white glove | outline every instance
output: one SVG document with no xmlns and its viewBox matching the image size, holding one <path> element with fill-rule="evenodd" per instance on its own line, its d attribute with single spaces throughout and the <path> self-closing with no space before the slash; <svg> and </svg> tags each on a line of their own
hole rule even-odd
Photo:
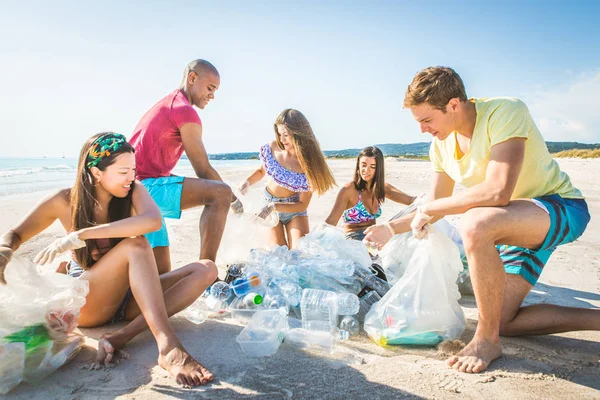
<svg viewBox="0 0 600 400">
<path fill-rule="evenodd" d="M 230 206 L 231 210 L 236 214 L 240 214 L 244 212 L 244 208 L 242 203 L 238 197 Z"/>
<path fill-rule="evenodd" d="M 43 250 L 35 257 L 34 262 L 41 265 L 52 262 L 56 256 L 63 253 L 67 251 L 78 249 L 86 246 L 85 241 L 79 239 L 79 232 L 73 232 L 62 238 L 56 240 Z"/>
<path fill-rule="evenodd" d="M 377 250 L 381 250 L 389 241 L 395 234 L 395 233 L 389 222 L 381 225 L 375 225 L 368 227 L 365 231 L 365 237 L 362 242 L 368 247 L 376 248 Z"/>
<path fill-rule="evenodd" d="M 257 216 L 263 219 L 266 219 L 274 210 L 275 212 L 275 204 L 271 202 L 269 202 L 266 206 L 261 209 L 257 214 Z"/>
<path fill-rule="evenodd" d="M 426 236 L 427 230 L 426 232 L 425 226 L 429 224 L 433 218 L 432 216 L 425 214 L 419 206 L 415 215 L 410 225 L 413 233 L 413 236 L 418 239 L 422 239 Z"/>
<path fill-rule="evenodd" d="M 246 182 L 241 183 L 243 184 L 238 188 L 238 190 L 242 195 L 246 195 L 247 192 L 250 186 L 250 184 L 248 180 L 244 181 Z"/>
</svg>

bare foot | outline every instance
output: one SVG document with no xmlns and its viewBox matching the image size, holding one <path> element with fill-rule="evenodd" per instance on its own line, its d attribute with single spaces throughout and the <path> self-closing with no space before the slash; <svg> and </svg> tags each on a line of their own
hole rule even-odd
<svg viewBox="0 0 600 400">
<path fill-rule="evenodd" d="M 498 358 L 502 355 L 502 346 L 498 343 L 493 343 L 486 340 L 474 337 L 468 345 L 455 356 L 449 358 L 447 362 L 449 366 L 460 372 L 477 373 L 484 371 L 492 361 Z"/>
<path fill-rule="evenodd" d="M 158 364 L 172 376 L 175 378 L 178 384 L 189 386 L 198 386 L 207 383 L 213 379 L 214 375 L 194 359 L 184 350 L 182 348 L 176 347 L 171 350 L 165 355 L 161 354 L 159 355 Z"/>
</svg>

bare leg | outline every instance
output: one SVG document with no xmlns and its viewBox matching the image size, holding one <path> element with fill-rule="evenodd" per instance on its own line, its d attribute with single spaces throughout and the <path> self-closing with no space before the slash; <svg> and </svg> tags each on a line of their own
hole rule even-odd
<svg viewBox="0 0 600 400">
<path fill-rule="evenodd" d="M 505 336 L 538 335 L 583 330 L 600 330 L 600 309 L 584 309 L 547 304 L 538 304 L 521 307 L 522 301 L 532 287 L 522 276 L 507 274 L 504 305 L 500 327 L 500 335 Z M 517 304 L 517 299 L 521 300 Z"/>
<path fill-rule="evenodd" d="M 269 234 L 269 243 L 271 244 L 275 244 L 279 246 L 288 246 L 289 248 L 285 235 L 285 229 L 282 223 L 280 222 L 279 221 L 278 225 L 270 229 Z"/>
<path fill-rule="evenodd" d="M 479 317 L 475 335 L 469 344 L 456 356 L 451 357 L 447 362 L 451 367 L 462 372 L 476 373 L 485 370 L 491 362 L 502 354 L 499 335 L 505 296 L 505 280 L 506 276 L 502 262 L 495 246 L 498 243 L 536 249 L 543 243 L 550 225 L 550 219 L 547 213 L 529 201 L 515 201 L 506 207 L 482 207 L 469 210 L 465 215 L 461 231 L 478 308 Z M 529 290 L 525 287 L 520 294 L 519 305 Z"/>
<path fill-rule="evenodd" d="M 290 249 L 293 249 L 297 247 L 299 239 L 309 233 L 310 230 L 308 216 L 299 216 L 292 219 L 286 226 L 287 236 L 289 244 Z"/>
<path fill-rule="evenodd" d="M 200 259 L 207 259 L 215 261 L 218 250 L 224 229 L 228 211 L 231 203 L 232 193 L 231 189 L 223 182 L 186 177 L 183 182 L 181 201 L 181 209 L 183 210 L 203 205 L 204 207 L 199 225 L 201 240 L 200 255 Z"/>
<path fill-rule="evenodd" d="M 205 383 L 213 378 L 212 374 L 189 355 L 179 341 L 169 322 L 157 269 L 152 251 L 146 239 L 141 237 L 125 239 L 106 254 L 89 270 L 80 277 L 89 281 L 90 291 L 86 299 L 86 305 L 81 309 L 80 326 L 88 327 L 101 325 L 111 318 L 118 307 L 128 287 L 130 286 L 137 303 L 157 343 L 159 354 L 158 363 L 174 377 L 178 383 L 195 386 Z M 115 347 L 104 336 L 99 343 L 99 357 L 107 350 L 104 361 L 109 361 L 112 356 L 109 351 Z"/>
<path fill-rule="evenodd" d="M 201 260 L 198 262 L 192 263 L 160 276 L 160 280 L 164 296 L 167 313 L 169 317 L 185 309 L 195 301 L 217 277 L 217 268 L 213 261 L 207 260 Z M 132 299 L 128 304 L 126 310 L 126 318 L 132 321 L 120 330 L 109 333 L 111 344 L 116 348 L 120 347 L 149 327 L 135 299 Z"/>
<path fill-rule="evenodd" d="M 153 248 L 153 251 L 157 266 L 159 274 L 160 276 L 172 270 L 170 255 L 170 246 L 160 246 Z"/>
</svg>

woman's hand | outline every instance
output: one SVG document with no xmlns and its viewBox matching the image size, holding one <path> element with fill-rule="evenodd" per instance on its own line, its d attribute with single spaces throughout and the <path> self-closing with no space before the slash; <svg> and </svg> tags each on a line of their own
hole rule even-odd
<svg viewBox="0 0 600 400">
<path fill-rule="evenodd" d="M 275 204 L 271 202 L 270 202 L 260 210 L 257 214 L 258 217 L 264 219 L 266 219 L 274 210 L 275 212 Z"/>
<path fill-rule="evenodd" d="M 41 265 L 52 262 L 56 256 L 63 253 L 67 251 L 78 249 L 86 246 L 85 241 L 81 240 L 79 237 L 80 232 L 73 232 L 62 238 L 56 240 L 43 250 L 35 257 L 34 262 Z"/>
<path fill-rule="evenodd" d="M 5 271 L 7 264 L 11 261 L 14 251 L 9 247 L 4 246 L 0 246 L 0 283 L 2 284 L 6 284 L 5 276 Z"/>
<path fill-rule="evenodd" d="M 242 184 L 238 189 L 238 190 L 242 195 L 246 195 L 247 192 L 250 186 L 250 182 L 247 180 L 242 183 Z"/>
<path fill-rule="evenodd" d="M 235 201 L 231 203 L 230 207 L 232 211 L 236 214 L 240 214 L 244 212 L 244 208 L 242 203 L 239 198 L 235 198 L 237 199 Z"/>
<path fill-rule="evenodd" d="M 381 250 L 389 241 L 393 237 L 395 233 L 393 229 L 389 223 L 381 225 L 377 225 L 371 226 L 364 231 L 366 235 L 362 242 L 369 247 L 373 247 Z"/>
</svg>

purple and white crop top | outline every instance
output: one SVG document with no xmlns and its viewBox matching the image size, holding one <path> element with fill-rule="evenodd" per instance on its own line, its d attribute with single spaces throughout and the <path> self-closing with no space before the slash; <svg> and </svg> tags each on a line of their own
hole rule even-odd
<svg viewBox="0 0 600 400">
<path fill-rule="evenodd" d="M 260 148 L 259 157 L 267 174 L 280 186 L 294 192 L 306 192 L 310 190 L 307 178 L 304 173 L 300 173 L 286 169 L 277 161 L 272 153 L 269 142 Z"/>
</svg>

